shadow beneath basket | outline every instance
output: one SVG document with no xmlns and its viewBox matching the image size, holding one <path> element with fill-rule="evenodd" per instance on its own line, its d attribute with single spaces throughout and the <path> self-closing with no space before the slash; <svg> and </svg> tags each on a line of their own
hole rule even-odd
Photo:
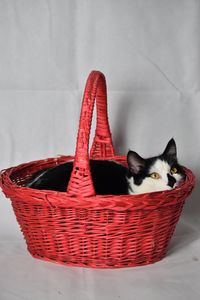
<svg viewBox="0 0 200 300">
<path fill-rule="evenodd" d="M 179 251 L 181 249 L 186 247 L 194 241 L 200 238 L 200 234 L 199 231 L 190 225 L 185 223 L 184 220 L 183 221 L 179 221 L 179 222 L 176 229 L 171 241 L 169 245 L 167 255 L 170 255 L 174 253 Z"/>
</svg>

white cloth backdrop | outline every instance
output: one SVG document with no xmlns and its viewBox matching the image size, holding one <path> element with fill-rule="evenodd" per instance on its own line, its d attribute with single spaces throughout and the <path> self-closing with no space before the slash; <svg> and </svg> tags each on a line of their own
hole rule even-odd
<svg viewBox="0 0 200 300">
<path fill-rule="evenodd" d="M 200 0 L 195 0 L 58 0 L 0 0 L 0 169 L 34 160 L 58 155 L 74 153 L 80 107 L 85 81 L 90 71 L 94 69 L 100 70 L 107 76 L 109 116 L 116 152 L 125 154 L 129 149 L 133 149 L 146 157 L 161 153 L 169 139 L 173 136 L 177 142 L 179 161 L 192 169 L 198 178 L 200 165 Z M 169 248 L 168 256 L 160 262 L 151 266 L 117 270 L 96 270 L 65 267 L 33 259 L 28 253 L 8 199 L 1 192 L 0 212 L 0 300 L 30 299 L 107 299 L 111 300 L 118 299 L 163 299 L 189 299 L 196 300 L 200 298 L 199 278 L 200 274 L 200 201 L 199 196 L 200 190 L 197 184 L 195 191 L 188 201 Z"/>
</svg>

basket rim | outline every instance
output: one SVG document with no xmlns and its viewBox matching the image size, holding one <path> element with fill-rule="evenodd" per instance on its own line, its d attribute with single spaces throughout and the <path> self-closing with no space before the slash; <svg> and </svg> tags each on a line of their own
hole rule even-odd
<svg viewBox="0 0 200 300">
<path fill-rule="evenodd" d="M 74 159 L 74 156 L 59 155 L 59 156 L 24 163 L 17 166 L 2 170 L 0 174 L 0 185 L 6 197 L 18 199 L 25 202 L 46 205 L 53 207 L 61 206 L 62 207 L 74 207 L 96 209 L 113 209 L 121 211 L 129 209 L 148 209 L 152 210 L 161 206 L 165 206 L 174 205 L 185 200 L 189 195 L 194 187 L 195 183 L 195 177 L 192 171 L 184 166 L 186 176 L 185 180 L 177 187 L 171 190 L 167 190 L 163 191 L 140 194 L 126 195 L 99 195 L 83 197 L 85 196 L 73 196 L 66 192 L 62 192 L 47 190 L 38 190 L 19 185 L 10 178 L 15 175 L 15 176 L 23 170 L 40 165 L 41 166 L 47 165 L 51 166 L 66 162 Z M 122 155 L 118 155 L 110 157 L 98 157 L 97 160 L 112 160 L 123 163 L 126 161 L 126 156 Z"/>
</svg>

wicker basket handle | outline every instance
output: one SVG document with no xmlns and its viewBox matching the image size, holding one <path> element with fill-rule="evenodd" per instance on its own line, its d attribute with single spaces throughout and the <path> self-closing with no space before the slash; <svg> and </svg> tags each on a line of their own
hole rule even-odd
<svg viewBox="0 0 200 300">
<path fill-rule="evenodd" d="M 91 158 L 100 158 L 112 157 L 114 156 L 114 152 L 112 140 L 108 121 L 107 110 L 107 94 L 105 77 L 101 72 L 97 71 L 92 71 L 89 76 L 87 80 L 83 98 L 77 138 L 76 148 L 73 171 L 72 172 L 67 191 L 70 194 L 76 196 L 91 196 L 95 194 L 94 186 L 92 180 L 89 163 L 89 139 L 93 112 L 95 99 L 96 99 L 97 117 L 95 135 L 91 149 L 90 154 Z"/>
</svg>

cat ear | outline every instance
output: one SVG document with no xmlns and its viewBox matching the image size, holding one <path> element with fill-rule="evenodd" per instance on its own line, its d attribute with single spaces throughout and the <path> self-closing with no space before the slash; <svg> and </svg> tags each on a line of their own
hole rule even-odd
<svg viewBox="0 0 200 300">
<path fill-rule="evenodd" d="M 145 166 L 145 159 L 144 159 L 137 154 L 137 153 L 133 151 L 129 151 L 127 155 L 127 161 L 130 172 L 134 174 L 138 174 Z"/>
<path fill-rule="evenodd" d="M 177 152 L 175 140 L 172 138 L 168 143 L 163 153 L 163 156 L 166 156 L 172 158 L 172 159 L 177 160 Z"/>
</svg>

